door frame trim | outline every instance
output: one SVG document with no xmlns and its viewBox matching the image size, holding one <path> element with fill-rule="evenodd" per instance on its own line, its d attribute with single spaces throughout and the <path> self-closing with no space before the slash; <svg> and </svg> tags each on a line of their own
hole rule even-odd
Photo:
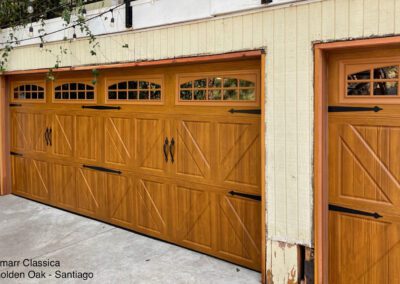
<svg viewBox="0 0 400 284">
<path fill-rule="evenodd" d="M 260 128 L 261 142 L 260 140 L 261 148 L 261 199 L 261 276 L 262 284 L 264 284 L 267 282 L 266 275 L 266 233 L 267 228 L 266 213 L 266 179 L 265 175 L 266 159 L 266 146 L 265 135 L 266 131 L 265 126 L 265 111 L 266 103 L 265 98 L 266 92 L 265 88 L 266 84 L 266 53 L 262 51 L 261 58 L 261 76 L 260 81 L 261 87 L 260 96 L 261 118 L 260 124 L 261 130 Z"/>
<path fill-rule="evenodd" d="M 313 174 L 314 202 L 314 231 L 315 267 L 314 271 L 315 283 L 328 283 L 328 163 L 327 159 L 328 151 L 327 146 L 328 132 L 327 75 L 327 54 L 331 51 L 335 50 L 362 47 L 384 47 L 390 45 L 400 44 L 400 36 L 393 36 L 391 37 L 383 37 L 368 39 L 364 39 L 341 41 L 326 43 L 316 42 L 313 44 L 314 54 L 314 141 Z"/>
<path fill-rule="evenodd" d="M 9 148 L 9 103 L 6 79 L 5 75 L 0 75 L 0 196 L 12 193 L 11 192 L 11 180 L 8 174 L 11 171 L 10 166 L 8 150 Z"/>
</svg>

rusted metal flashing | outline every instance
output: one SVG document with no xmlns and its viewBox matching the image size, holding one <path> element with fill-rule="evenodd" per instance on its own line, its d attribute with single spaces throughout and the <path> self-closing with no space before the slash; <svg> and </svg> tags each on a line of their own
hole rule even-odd
<svg viewBox="0 0 400 284">
<path fill-rule="evenodd" d="M 245 59 L 254 58 L 259 58 L 265 52 L 262 50 L 249 50 L 251 51 L 234 52 L 219 54 L 198 56 L 174 58 L 170 59 L 154 60 L 142 61 L 124 62 L 107 64 L 75 66 L 57 68 L 50 71 L 54 72 L 83 71 L 98 69 L 96 70 L 108 69 L 120 68 L 137 67 L 148 67 L 166 65 L 174 64 L 197 63 L 217 61 L 225 61 Z M 48 68 L 43 68 L 41 69 L 18 70 L 14 71 L 6 71 L 0 74 L 1 75 L 8 75 L 31 74 L 47 73 L 51 70 Z"/>
</svg>

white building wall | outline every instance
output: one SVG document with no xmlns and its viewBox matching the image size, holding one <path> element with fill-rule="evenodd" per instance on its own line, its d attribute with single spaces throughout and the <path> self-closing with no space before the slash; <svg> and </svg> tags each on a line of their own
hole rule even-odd
<svg viewBox="0 0 400 284">
<path fill-rule="evenodd" d="M 318 0 L 300 2 L 256 10 L 174 25 L 122 33 L 99 37 L 100 45 L 98 55 L 93 57 L 88 54 L 88 44 L 86 40 L 62 43 L 72 52 L 62 56 L 62 66 L 77 66 L 81 65 L 144 60 L 151 60 L 265 48 L 267 53 L 266 72 L 266 145 L 267 157 L 266 172 L 268 239 L 311 246 L 313 241 L 312 229 L 313 205 L 312 176 L 313 141 L 313 61 L 312 42 L 317 41 L 327 41 L 400 34 L 400 0 Z M 52 67 L 56 55 L 39 51 L 38 45 L 17 48 L 11 55 L 9 70 L 21 70 Z M 59 42 L 45 45 L 56 52 L 59 48 Z M 128 44 L 129 48 L 122 48 L 123 44 Z"/>
</svg>

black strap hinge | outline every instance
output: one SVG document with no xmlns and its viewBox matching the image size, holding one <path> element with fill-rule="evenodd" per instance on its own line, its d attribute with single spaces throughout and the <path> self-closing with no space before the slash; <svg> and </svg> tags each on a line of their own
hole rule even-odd
<svg viewBox="0 0 400 284">
<path fill-rule="evenodd" d="M 110 169 L 102 167 L 86 165 L 83 165 L 84 168 L 92 169 L 93 170 L 105 172 L 110 173 L 118 174 L 122 174 L 122 172 L 117 170 Z"/>
<path fill-rule="evenodd" d="M 87 106 L 83 105 L 82 108 L 83 109 L 88 109 L 105 110 L 119 110 L 122 108 L 119 106 Z"/>
<path fill-rule="evenodd" d="M 229 194 L 233 196 L 238 196 L 246 198 L 255 200 L 260 201 L 261 201 L 261 196 L 257 195 L 243 193 L 232 191 L 230 191 Z"/>
<path fill-rule="evenodd" d="M 10 103 L 9 106 L 12 107 L 21 107 L 22 105 L 23 104 L 14 103 Z"/>
<path fill-rule="evenodd" d="M 384 110 L 383 109 L 377 106 L 371 107 L 360 107 L 342 106 L 328 106 L 328 112 L 362 112 L 369 111 L 378 112 L 382 110 Z"/>
<path fill-rule="evenodd" d="M 351 214 L 366 216 L 375 218 L 376 219 L 382 218 L 383 216 L 374 211 L 373 213 L 359 210 L 354 209 L 340 206 L 329 204 L 329 210 L 334 211 L 346 213 Z"/>
<path fill-rule="evenodd" d="M 10 155 L 15 156 L 17 156 L 22 157 L 23 155 L 23 154 L 11 151 L 10 154 Z"/>
<path fill-rule="evenodd" d="M 252 114 L 261 114 L 261 109 L 248 109 L 242 110 L 230 109 L 229 112 L 233 114 L 235 113 Z"/>
</svg>

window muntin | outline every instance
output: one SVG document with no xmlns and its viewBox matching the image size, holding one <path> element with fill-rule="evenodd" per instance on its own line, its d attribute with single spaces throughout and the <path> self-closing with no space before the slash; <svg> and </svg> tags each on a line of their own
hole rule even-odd
<svg viewBox="0 0 400 284">
<path fill-rule="evenodd" d="M 186 74 L 178 75 L 178 94 L 177 103 L 180 104 L 200 103 L 215 104 L 238 104 L 242 103 L 247 104 L 252 103 L 256 103 L 258 99 L 258 75 L 257 71 L 243 71 L 241 72 L 211 73 L 187 75 Z"/>
<path fill-rule="evenodd" d="M 12 92 L 11 91 L 12 101 L 19 101 L 40 102 L 44 102 L 46 97 L 45 85 L 44 82 L 32 82 L 27 81 L 23 82 L 16 82 L 12 83 L 12 88 L 11 86 Z"/>
<path fill-rule="evenodd" d="M 61 82 L 56 85 L 54 89 L 54 102 L 61 101 L 69 101 L 73 102 L 80 101 L 95 101 L 95 87 L 93 84 L 86 82 L 73 82 L 67 81 L 69 82 Z"/>
<path fill-rule="evenodd" d="M 352 98 L 392 97 L 399 97 L 399 64 L 387 63 L 389 64 L 371 65 L 353 65 L 347 66 L 346 74 L 345 97 Z"/>
<path fill-rule="evenodd" d="M 106 83 L 107 89 L 106 94 L 106 98 L 107 102 L 112 103 L 126 103 L 130 104 L 141 103 L 159 103 L 163 101 L 163 82 L 162 78 L 154 78 L 137 77 L 133 78 L 124 78 L 120 79 L 110 80 Z"/>
</svg>

